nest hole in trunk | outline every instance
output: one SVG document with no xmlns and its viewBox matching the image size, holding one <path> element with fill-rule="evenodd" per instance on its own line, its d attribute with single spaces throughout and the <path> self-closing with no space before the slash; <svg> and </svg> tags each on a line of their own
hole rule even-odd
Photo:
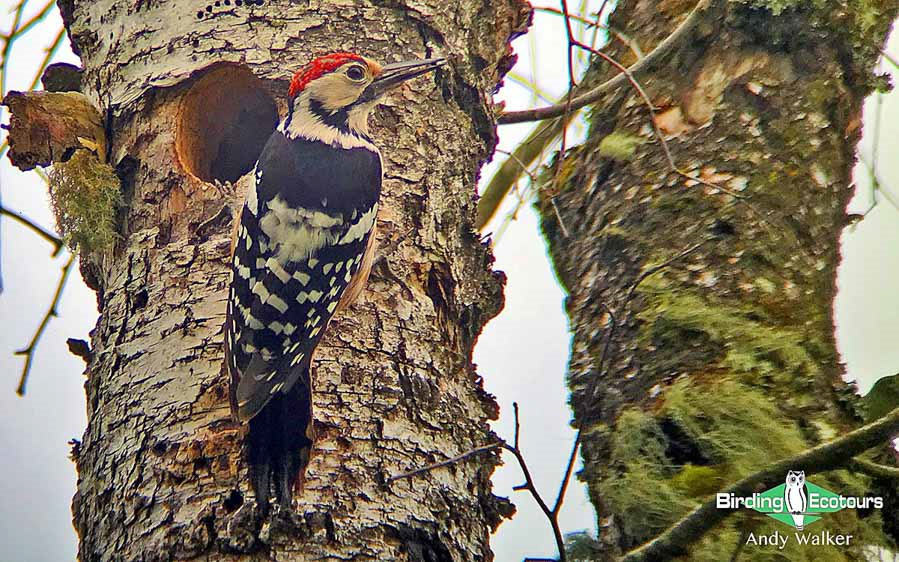
<svg viewBox="0 0 899 562">
<path fill-rule="evenodd" d="M 262 81 L 243 65 L 219 64 L 206 70 L 196 79 L 182 98 L 177 119 L 176 150 L 180 163 L 186 172 L 205 182 L 234 182 L 252 169 L 267 140 L 278 124 L 277 106 Z"/>
</svg>

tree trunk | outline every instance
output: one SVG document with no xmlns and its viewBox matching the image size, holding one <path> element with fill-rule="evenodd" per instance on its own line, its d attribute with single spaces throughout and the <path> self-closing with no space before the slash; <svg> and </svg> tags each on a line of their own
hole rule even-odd
<svg viewBox="0 0 899 562">
<path fill-rule="evenodd" d="M 497 404 L 483 389 L 469 357 L 479 331 L 502 306 L 502 275 L 491 270 L 491 255 L 472 228 L 476 174 L 496 142 L 490 94 L 513 61 L 508 41 L 527 26 L 530 8 L 518 0 L 443 2 L 337 3 L 237 0 L 212 0 L 208 3 L 147 0 L 60 1 L 66 26 L 84 66 L 84 92 L 103 111 L 110 140 L 110 159 L 123 181 L 126 203 L 120 214 L 120 240 L 114 251 L 82 258 L 82 272 L 97 292 L 101 315 L 94 332 L 86 386 L 89 422 L 77 459 L 79 481 L 73 509 L 82 560 L 243 559 L 361 559 L 458 560 L 491 559 L 487 536 L 512 506 L 491 495 L 490 475 L 499 458 L 493 453 L 412 479 L 388 483 L 388 477 L 454 455 L 492 440 L 487 421 L 497 414 Z M 388 63 L 424 55 L 447 56 L 451 64 L 435 78 L 418 80 L 393 97 L 374 119 L 373 129 L 384 154 L 385 182 L 378 231 L 380 258 L 361 300 L 332 325 L 313 366 L 316 443 L 295 519 L 282 514 L 267 522 L 257 519 L 240 450 L 242 433 L 230 420 L 222 344 L 232 210 L 243 197 L 248 172 L 283 108 L 290 74 L 316 54 L 349 49 Z"/>
<path fill-rule="evenodd" d="M 861 423 L 835 347 L 832 313 L 841 229 L 846 225 L 855 147 L 860 135 L 862 101 L 877 83 L 872 69 L 898 6 L 894 0 L 839 3 L 755 0 L 750 2 L 716 2 L 692 38 L 640 80 L 658 110 L 657 120 L 679 168 L 723 190 L 672 173 L 660 144 L 654 137 L 644 102 L 626 85 L 594 108 L 588 141 L 564 154 L 555 188 L 549 183 L 539 204 L 554 264 L 569 294 L 567 309 L 574 333 L 569 380 L 576 423 L 583 433 L 584 478 L 598 512 L 600 538 L 607 554 L 621 553 L 657 534 L 708 495 L 777 459 L 833 437 Z M 647 52 L 675 28 L 695 3 L 620 1 L 610 25 L 631 35 Z M 863 546 L 899 539 L 894 522 L 881 522 L 881 514 L 845 510 L 829 517 L 832 527 L 857 538 L 849 547 L 786 550 L 783 557 L 793 560 L 859 557 Z M 770 523 L 734 516 L 693 548 L 693 560 L 728 560 L 753 524 L 762 533 Z M 871 481 L 841 470 L 817 477 L 818 484 L 848 496 L 871 493 Z M 635 61 L 629 50 L 611 45 L 607 51 L 628 66 Z M 747 547 L 742 555 L 751 559 L 762 554 Z"/>
</svg>

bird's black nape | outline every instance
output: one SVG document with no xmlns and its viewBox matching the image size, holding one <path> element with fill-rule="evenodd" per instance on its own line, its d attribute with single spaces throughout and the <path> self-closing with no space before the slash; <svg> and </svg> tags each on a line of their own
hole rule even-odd
<svg viewBox="0 0 899 562">
<path fill-rule="evenodd" d="M 265 517 L 269 511 L 273 488 L 276 500 L 282 509 L 292 510 L 293 492 L 301 481 L 311 453 L 311 399 L 307 373 L 285 394 L 278 393 L 249 423 L 249 431 L 246 443 L 251 484 L 256 497 L 257 505 Z"/>
</svg>

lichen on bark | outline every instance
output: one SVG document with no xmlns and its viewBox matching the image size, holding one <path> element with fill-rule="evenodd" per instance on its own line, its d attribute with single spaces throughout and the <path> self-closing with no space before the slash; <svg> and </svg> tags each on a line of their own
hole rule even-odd
<svg viewBox="0 0 899 562">
<path fill-rule="evenodd" d="M 832 306 L 839 249 L 864 96 L 880 83 L 872 68 L 898 7 L 896 2 L 752 2 L 720 2 L 688 42 L 641 82 L 657 109 L 657 120 L 678 166 L 701 181 L 688 180 L 672 171 L 648 121 L 647 109 L 635 91 L 623 87 L 591 110 L 589 139 L 564 154 L 562 184 L 538 202 L 553 262 L 569 294 L 567 308 L 574 334 L 569 374 L 575 423 L 583 432 L 584 479 L 598 513 L 600 539 L 608 556 L 628 549 L 651 537 L 698 503 L 698 498 L 782 456 L 821 443 L 862 423 L 852 386 L 844 383 L 833 334 Z M 620 2 L 609 22 L 648 48 L 662 40 L 693 5 L 690 2 Z M 819 553 L 829 560 L 861 555 L 864 544 L 895 545 L 897 539 L 878 516 L 845 511 L 836 524 L 863 537 L 848 550 Z M 691 559 L 728 559 L 749 522 L 736 516 L 694 545 Z M 823 479 L 835 488 L 868 494 L 884 483 L 844 472 L 831 472 Z M 602 148 L 607 137 L 641 138 L 627 158 L 615 158 Z M 752 439 L 767 439 L 765 448 L 746 455 Z M 626 60 L 631 54 L 613 43 L 609 53 Z M 713 435 L 745 446 L 724 447 Z M 647 490 L 641 503 L 628 491 Z"/>
</svg>

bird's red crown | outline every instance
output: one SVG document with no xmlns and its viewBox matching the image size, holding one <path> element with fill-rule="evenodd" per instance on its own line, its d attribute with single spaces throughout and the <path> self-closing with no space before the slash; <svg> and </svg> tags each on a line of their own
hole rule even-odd
<svg viewBox="0 0 899 562">
<path fill-rule="evenodd" d="M 351 61 L 355 61 L 365 63 L 363 57 L 350 52 L 337 52 L 319 57 L 304 66 L 298 71 L 294 75 L 291 81 L 289 91 L 289 98 L 293 99 L 312 81 L 333 70 Z"/>
</svg>

